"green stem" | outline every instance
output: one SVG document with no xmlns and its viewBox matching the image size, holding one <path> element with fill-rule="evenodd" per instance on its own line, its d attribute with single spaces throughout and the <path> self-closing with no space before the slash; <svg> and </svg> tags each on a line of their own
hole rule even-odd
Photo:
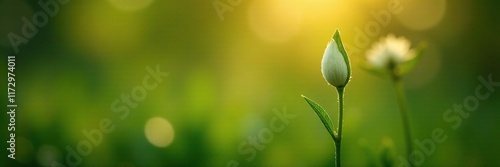
<svg viewBox="0 0 500 167">
<path fill-rule="evenodd" d="M 404 132 L 406 143 L 407 159 L 410 155 L 413 149 L 413 146 L 411 140 L 412 140 L 410 128 L 409 115 L 408 107 L 404 89 L 404 87 L 400 78 L 395 78 L 393 79 L 398 99 L 400 110 L 400 112 L 403 124 Z"/>
<path fill-rule="evenodd" d="M 341 144 L 342 134 L 343 116 L 343 112 L 344 94 L 344 87 L 337 87 L 339 108 L 339 112 L 338 128 L 337 133 L 338 131 L 338 137 L 336 141 L 335 139 L 336 155 L 336 167 L 340 167 L 341 161 Z"/>
</svg>

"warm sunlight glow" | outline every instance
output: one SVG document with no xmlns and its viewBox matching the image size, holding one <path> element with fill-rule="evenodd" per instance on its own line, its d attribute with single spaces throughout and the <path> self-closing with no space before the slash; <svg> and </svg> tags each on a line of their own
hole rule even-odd
<svg viewBox="0 0 500 167">
<path fill-rule="evenodd" d="M 280 43 L 288 41 L 299 33 L 302 25 L 302 11 L 298 3 L 291 2 L 286 0 L 256 0 L 249 6 L 248 13 L 248 18 L 250 27 L 256 34 L 258 36 L 264 40 L 270 42 Z"/>
</svg>

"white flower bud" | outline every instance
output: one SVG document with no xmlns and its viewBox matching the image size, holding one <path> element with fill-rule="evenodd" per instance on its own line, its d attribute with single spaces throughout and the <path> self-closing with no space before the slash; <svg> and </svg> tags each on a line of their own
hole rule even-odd
<svg viewBox="0 0 500 167">
<path fill-rule="evenodd" d="M 328 83 L 333 86 L 338 87 L 342 87 L 346 86 L 349 81 L 350 77 L 350 66 L 348 58 L 346 53 L 341 42 L 339 34 L 337 30 L 334 36 L 329 43 L 326 48 L 323 56 L 322 63 L 321 67 L 323 76 Z"/>
</svg>

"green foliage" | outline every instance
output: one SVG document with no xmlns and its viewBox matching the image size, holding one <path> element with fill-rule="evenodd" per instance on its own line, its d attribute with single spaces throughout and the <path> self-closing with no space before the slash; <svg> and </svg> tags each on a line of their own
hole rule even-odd
<svg viewBox="0 0 500 167">
<path fill-rule="evenodd" d="M 427 46 L 427 44 L 426 43 L 422 43 L 410 54 L 414 54 L 412 59 L 409 60 L 399 65 L 398 69 L 396 69 L 397 75 L 402 76 L 403 76 L 413 69 L 414 67 L 420 59 L 425 50 Z"/>
<path fill-rule="evenodd" d="M 334 130 L 333 124 L 331 119 L 327 112 L 318 104 L 310 99 L 303 95 L 302 96 L 315 112 L 318 116 L 327 130 L 330 134 L 334 141 L 337 141 L 337 134 Z"/>
</svg>

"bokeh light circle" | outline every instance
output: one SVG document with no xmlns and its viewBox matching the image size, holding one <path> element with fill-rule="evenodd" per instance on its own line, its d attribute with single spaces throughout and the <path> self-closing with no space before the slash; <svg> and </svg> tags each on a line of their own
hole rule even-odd
<svg viewBox="0 0 500 167">
<path fill-rule="evenodd" d="M 248 19 L 251 30 L 258 36 L 266 41 L 270 42 L 279 43 L 285 42 L 295 36 L 300 32 L 302 21 L 302 11 L 299 4 L 292 1 L 282 0 L 254 0 L 250 6 L 248 10 Z"/>
<path fill-rule="evenodd" d="M 165 147 L 169 145 L 173 142 L 174 138 L 174 129 L 172 125 L 166 119 L 159 117 L 155 117 L 148 120 L 145 126 L 145 134 L 148 141 L 152 144 L 157 147 Z"/>
<path fill-rule="evenodd" d="M 40 146 L 37 152 L 36 159 L 37 157 L 37 162 L 42 166 L 51 166 L 54 161 L 59 161 L 61 158 L 62 157 L 60 151 L 55 147 L 51 145 L 43 145 L 41 146 Z"/>
<path fill-rule="evenodd" d="M 446 10 L 446 0 L 421 0 L 415 1 L 405 0 L 401 0 L 403 8 L 402 12 L 396 15 L 397 19 L 405 26 L 411 29 L 416 30 L 426 30 L 431 28 L 437 25 L 441 21 L 445 14 Z"/>
<path fill-rule="evenodd" d="M 153 1 L 154 0 L 110 0 L 111 4 L 115 7 L 121 10 L 126 11 L 135 11 L 143 9 L 151 5 Z"/>
</svg>

